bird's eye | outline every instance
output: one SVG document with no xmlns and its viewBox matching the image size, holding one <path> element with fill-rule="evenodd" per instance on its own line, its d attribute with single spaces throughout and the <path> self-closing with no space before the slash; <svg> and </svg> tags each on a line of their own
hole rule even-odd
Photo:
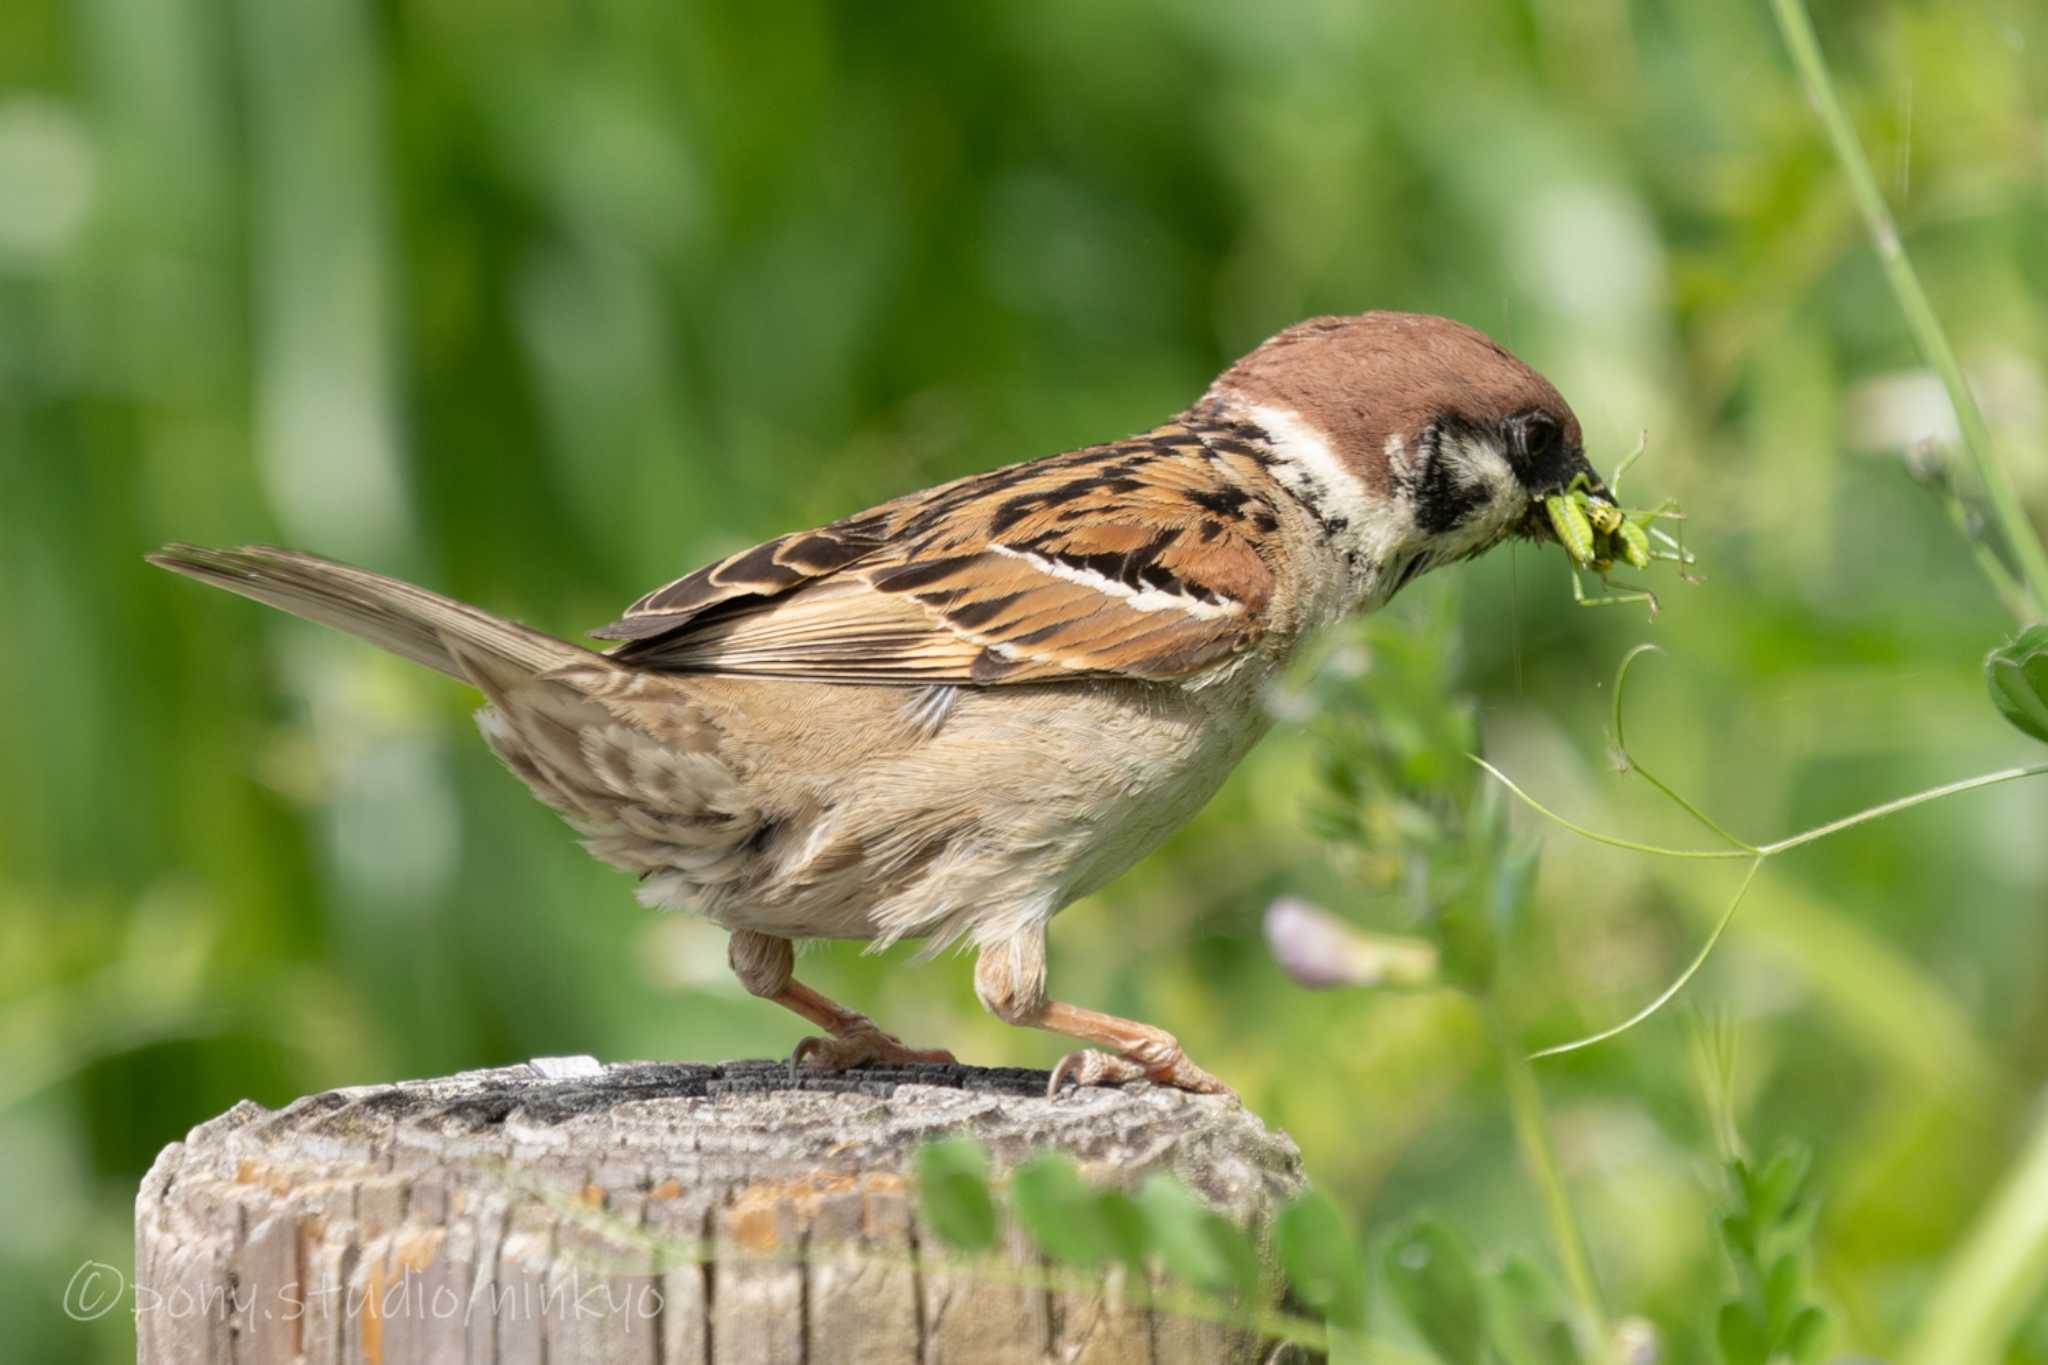
<svg viewBox="0 0 2048 1365">
<path fill-rule="evenodd" d="M 1555 452 L 1562 436 L 1560 425 L 1550 416 L 1538 410 L 1518 415 L 1513 421 L 1513 436 L 1516 454 L 1525 462 L 1537 461 Z"/>
</svg>

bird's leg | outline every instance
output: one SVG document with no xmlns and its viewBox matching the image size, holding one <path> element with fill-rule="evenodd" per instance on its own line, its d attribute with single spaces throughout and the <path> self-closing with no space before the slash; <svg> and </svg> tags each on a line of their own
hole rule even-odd
<svg viewBox="0 0 2048 1365">
<path fill-rule="evenodd" d="M 1088 1042 L 1112 1051 L 1080 1050 L 1067 1054 L 1053 1070 L 1047 1092 L 1050 1099 L 1070 1079 L 1078 1086 L 1116 1084 L 1141 1079 L 1198 1093 L 1231 1094 L 1228 1086 L 1190 1060 L 1171 1033 L 1148 1025 L 1046 997 L 1042 930 L 981 949 L 975 971 L 976 994 L 991 1012 L 1011 1024 L 1038 1028 Z"/>
<path fill-rule="evenodd" d="M 786 939 L 744 930 L 731 933 L 728 959 L 736 975 L 750 993 L 777 1003 L 826 1030 L 830 1037 L 807 1037 L 797 1044 L 790 1057 L 791 1068 L 806 1065 L 828 1071 L 841 1070 L 867 1063 L 954 1062 L 953 1055 L 942 1049 L 913 1049 L 882 1030 L 867 1016 L 839 1004 L 793 979 L 794 945 Z"/>
<path fill-rule="evenodd" d="M 1110 1048 L 1115 1052 L 1088 1049 L 1070 1052 L 1053 1068 L 1047 1096 L 1055 1095 L 1068 1079 L 1078 1086 L 1118 1084 L 1139 1078 L 1197 1093 L 1232 1094 L 1228 1086 L 1190 1060 L 1171 1033 L 1150 1025 L 1064 1002 L 1047 1000 L 1028 1022 L 1032 1026 Z"/>
</svg>

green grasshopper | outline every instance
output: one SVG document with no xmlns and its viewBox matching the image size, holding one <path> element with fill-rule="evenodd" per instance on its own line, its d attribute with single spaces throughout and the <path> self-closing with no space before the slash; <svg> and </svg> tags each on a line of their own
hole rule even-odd
<svg viewBox="0 0 2048 1365">
<path fill-rule="evenodd" d="M 1646 435 L 1618 466 L 1604 494 L 1590 492 L 1585 475 L 1579 475 L 1562 491 L 1543 500 L 1549 523 L 1571 559 L 1574 602 L 1584 607 L 1646 602 L 1654 619 L 1660 602 L 1651 590 L 1608 581 L 1608 575 L 1618 561 L 1645 570 L 1654 559 L 1678 563 L 1685 581 L 1699 581 L 1681 570 L 1694 564 L 1695 558 L 1679 541 L 1653 524 L 1659 520 L 1683 521 L 1683 514 L 1675 499 L 1667 499 L 1650 509 L 1628 509 L 1618 503 L 1620 479 L 1646 448 Z M 1579 577 L 1579 569 L 1589 569 L 1600 575 L 1603 586 L 1623 589 L 1588 598 Z"/>
</svg>

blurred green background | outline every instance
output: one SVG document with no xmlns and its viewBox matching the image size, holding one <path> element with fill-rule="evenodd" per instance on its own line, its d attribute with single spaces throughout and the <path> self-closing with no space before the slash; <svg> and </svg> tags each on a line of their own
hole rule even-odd
<svg viewBox="0 0 2048 1365">
<path fill-rule="evenodd" d="M 781 1054 L 800 1026 L 729 980 L 719 931 L 647 912 L 487 755 L 447 680 L 143 565 L 159 541 L 276 541 L 378 566 L 570 636 L 709 557 L 936 480 L 1144 428 L 1180 408 L 1234 355 L 1302 315 L 1382 306 L 1453 314 L 1498 336 L 1561 386 L 1604 468 L 1649 430 L 1632 492 L 1682 497 L 1708 583 L 1667 591 L 1664 615 L 1574 609 L 1562 558 L 1523 547 L 1412 588 L 1392 610 L 1421 619 L 1452 592 L 1488 755 L 1557 806 L 1599 827 L 1692 844 L 1696 837 L 1608 768 L 1603 729 L 1614 661 L 1645 637 L 1670 651 L 1639 670 L 1631 742 L 1735 830 L 1768 839 L 1897 793 L 2038 756 L 1986 704 L 1977 661 L 2010 624 L 1901 451 L 1948 426 L 1760 0 L 1454 0 L 1450 3 L 890 5 L 268 0 L 9 0 L 0 10 L 0 1210 L 0 1304 L 15 1361 L 127 1357 L 129 1321 L 67 1322 L 57 1298 L 81 1260 L 127 1265 L 134 1184 L 160 1147 L 234 1102 L 584 1050 L 611 1058 Z M 1819 1281 L 1844 1351 L 1890 1352 L 2027 1131 L 2048 1063 L 2048 784 L 1984 791 L 1775 861 L 1691 996 L 1740 1028 L 1739 1120 L 1752 1143 L 1801 1138 L 1817 1152 Z M 1543 1250 L 1475 1013 L 1455 995 L 1304 994 L 1268 961 L 1259 916 L 1282 893 L 1375 919 L 1303 820 L 1315 759 L 1301 727 L 1283 726 L 1169 847 L 1056 924 L 1051 979 L 1061 996 L 1163 1023 L 1303 1147 L 1311 1170 L 1369 1230 L 1430 1204 L 1487 1247 Z M 2048 9 L 2035 0 L 1824 3 L 1815 15 L 1865 142 L 2037 521 L 2048 503 Z M 1677 1361 L 1696 1360 L 1719 1291 L 1711 1140 L 1675 1012 L 1601 1049 L 1539 1067 L 1572 1188 L 1612 1304 L 1653 1318 Z M 1613 1022 L 1653 995 L 1692 953 L 1732 879 L 1547 836 L 1538 920 L 1503 968 L 1532 1046 Z M 982 1062 L 1050 1064 L 1060 1043 L 984 1017 L 960 957 L 918 967 L 837 945 L 805 959 L 807 977 L 903 1034 Z M 2048 1320 L 2015 1340 L 2013 1359 L 2048 1360 Z"/>
</svg>

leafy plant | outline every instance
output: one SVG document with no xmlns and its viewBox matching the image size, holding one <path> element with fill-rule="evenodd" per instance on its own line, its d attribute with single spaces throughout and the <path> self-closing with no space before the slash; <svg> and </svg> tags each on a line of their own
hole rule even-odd
<svg viewBox="0 0 2048 1365">
<path fill-rule="evenodd" d="M 957 1139 L 930 1144 L 920 1149 L 915 1160 L 921 1206 L 930 1225 L 948 1245 L 960 1252 L 982 1252 L 995 1244 L 997 1217 L 990 1190 L 986 1151 L 978 1143 Z"/>
<path fill-rule="evenodd" d="M 1467 758 L 1478 743 L 1473 703 L 1455 684 L 1454 602 L 1445 597 L 1428 620 L 1391 625 L 1366 620 L 1350 648 L 1334 655 L 1292 703 L 1307 710 L 1322 756 L 1323 788 L 1314 805 L 1316 825 L 1358 877 L 1365 901 L 1415 937 L 1362 934 L 1338 920 L 1284 900 L 1268 910 L 1267 936 L 1276 958 L 1306 985 L 1439 983 L 1461 989 L 1477 1004 L 1501 1069 L 1523 1162 L 1538 1197 L 1573 1306 L 1574 1329 L 1583 1346 L 1602 1341 L 1608 1331 L 1593 1268 L 1558 1171 L 1539 1090 L 1497 994 L 1496 967 L 1532 900 L 1538 844 L 1512 832 L 1496 794 L 1478 779 Z"/>
<path fill-rule="evenodd" d="M 1478 1273 L 1468 1246 L 1454 1232 L 1434 1218 L 1420 1218 L 1398 1232 L 1389 1243 L 1383 1260 L 1384 1274 L 1398 1301 L 1431 1348 L 1450 1365 L 1481 1365 L 1486 1344 L 1484 1301 Z"/>
<path fill-rule="evenodd" d="M 1480 993 L 1489 987 L 1501 940 L 1511 936 L 1529 902 L 1538 851 L 1534 841 L 1512 835 L 1499 802 L 1480 782 L 1465 758 L 1479 743 L 1473 700 L 1455 685 L 1455 600 L 1446 596 L 1427 619 L 1390 625 L 1368 619 L 1287 704 L 1310 716 L 1322 782 L 1310 805 L 1312 826 L 1334 847 L 1367 904 L 1414 938 L 1374 937 L 1377 952 L 1326 956 L 1320 943 L 1296 956 L 1297 976 L 1306 980 L 1320 964 L 1348 963 L 1344 984 L 1360 983 L 1365 975 L 1413 986 L 1440 980 Z M 1274 945 L 1283 953 L 1295 944 L 1283 914 Z"/>
<path fill-rule="evenodd" d="M 1013 1209 L 1032 1240 L 1048 1258 L 1087 1269 L 1117 1261 L 1141 1263 L 1145 1246 L 1141 1215 L 1117 1194 L 1121 1207 L 1111 1210 L 1080 1178 L 1072 1162 L 1060 1154 L 1046 1152 L 1012 1171 L 1010 1182 Z"/>
<path fill-rule="evenodd" d="M 1990 430 L 1949 338 L 1921 282 L 1872 169 L 1834 87 L 1803 0 L 1771 0 L 1775 18 L 1831 144 L 1890 286 L 1919 348 L 1936 373 L 1953 408 L 1963 442 L 2003 542 L 2003 553 L 2016 561 L 2026 594 L 2021 609 L 2037 620 L 2048 610 L 2048 555 L 1996 453 Z"/>
<path fill-rule="evenodd" d="M 1272 1233 L 1278 1262 L 1296 1297 L 1339 1329 L 1355 1332 L 1364 1328 L 1367 1281 L 1365 1263 L 1339 1209 L 1325 1196 L 1311 1189 L 1281 1209 L 1274 1219 Z"/>
<path fill-rule="evenodd" d="M 2048 626 L 2033 626 L 2021 632 L 2015 639 L 1991 653 L 1985 660 L 1985 673 L 1993 702 L 2015 727 L 2034 738 L 2048 743 Z"/>
<path fill-rule="evenodd" d="M 1721 1238 L 1737 1278 L 1737 1294 L 1723 1304 L 1716 1318 L 1715 1340 L 1724 1365 L 1811 1365 L 1824 1345 L 1827 1321 L 1821 1310 L 1806 1299 L 1807 1254 L 1812 1208 L 1805 1188 L 1808 1160 L 1804 1150 L 1785 1144 L 1759 1169 L 1737 1156 L 1726 1165 L 1731 1187 L 1731 1209 L 1721 1221 Z"/>
<path fill-rule="evenodd" d="M 1586 1360 L 1575 1341 L 1567 1310 L 1558 1303 L 1553 1284 L 1528 1261 L 1513 1255 L 1493 1266 L 1486 1265 L 1459 1233 L 1431 1215 L 1422 1215 L 1397 1228 L 1386 1243 L 1382 1259 L 1386 1283 L 1408 1317 L 1439 1358 L 1451 1365 L 1573 1365 Z"/>
<path fill-rule="evenodd" d="M 1626 1019 L 1590 1035 L 1537 1051 L 1531 1059 L 1561 1055 L 1616 1038 L 1651 1017 L 1676 997 L 1706 963 L 1768 858 L 1925 804 L 1997 784 L 2048 773 L 2048 762 L 2003 769 L 1935 787 L 1874 806 L 1770 843 L 1756 845 L 1739 838 L 1641 764 L 1628 745 L 1623 719 L 1628 676 L 1636 660 L 1658 648 L 1644 643 L 1630 650 L 1619 665 L 1613 690 L 1612 731 L 1614 750 L 1623 772 L 1640 777 L 1730 848 L 1693 850 L 1655 846 L 1599 832 L 1569 820 L 1543 805 L 1494 765 L 1475 755 L 1471 759 L 1524 803 L 1551 822 L 1592 841 L 1649 855 L 1682 860 L 1744 860 L 1748 864 L 1735 892 L 1695 956 L 1662 992 Z"/>
<path fill-rule="evenodd" d="M 1282 1286 L 1268 1281 L 1258 1246 L 1248 1231 L 1205 1205 L 1179 1182 L 1163 1172 L 1149 1176 L 1135 1192 L 1091 1187 L 1070 1158 L 1056 1152 L 1036 1155 L 999 1181 L 991 1176 L 987 1152 L 972 1140 L 950 1139 L 921 1148 L 915 1159 L 917 1201 L 923 1219 L 946 1249 L 964 1260 L 969 1273 L 1011 1279 L 1030 1274 L 991 1256 L 1007 1215 L 1055 1269 L 1047 1286 L 1090 1288 L 1105 1268 L 1116 1263 L 1135 1271 L 1132 1284 L 1142 1298 L 1155 1268 L 1173 1287 L 1154 1301 L 1158 1309 L 1200 1318 L 1247 1321 L 1270 1335 L 1325 1350 L 1333 1343 L 1323 1324 L 1282 1311 Z M 1356 1245 L 1328 1200 L 1311 1191 L 1277 1211 L 1273 1222 L 1274 1253 L 1295 1284 L 1298 1299 L 1323 1315 L 1336 1331 L 1339 1352 L 1364 1350 L 1356 1336 L 1364 1327 L 1364 1277 Z"/>
<path fill-rule="evenodd" d="M 1523 1056 L 1493 990 L 1497 964 L 1527 902 L 1538 851 L 1512 835 L 1488 789 L 1458 779 L 1454 761 L 1476 737 L 1470 706 L 1450 685 L 1450 632 L 1442 617 L 1420 629 L 1362 628 L 1363 652 L 1337 655 L 1306 694 L 1325 756 L 1316 823 L 1359 875 L 1369 905 L 1392 906 L 1413 938 L 1366 932 L 1296 901 L 1278 901 L 1267 914 L 1267 935 L 1277 960 L 1305 985 L 1447 984 L 1474 995 L 1497 1050 L 1526 1169 L 1545 1210 L 1571 1302 L 1570 1312 L 1550 1312 L 1540 1276 L 1521 1263 L 1484 1275 L 1455 1233 L 1436 1221 L 1423 1219 L 1395 1234 L 1382 1261 L 1382 1277 L 1432 1349 L 1445 1362 L 1598 1360 L 1614 1342 L 1551 1148 L 1531 1061 L 1591 1046 L 1624 1033 L 1672 1001 L 1705 963 L 1768 858 L 1922 804 L 2047 771 L 2048 763 L 2001 770 L 1906 796 L 1764 845 L 1743 841 L 1643 765 L 1627 744 L 1624 704 L 1632 665 L 1653 646 L 1632 649 L 1617 668 L 1611 732 L 1621 770 L 1643 779 L 1729 848 L 1698 850 L 1662 848 L 1599 833 L 1558 816 L 1467 747 L 1462 755 L 1543 816 L 1597 842 L 1670 858 L 1745 860 L 1744 877 L 1702 947 L 1669 987 L 1629 1018 L 1589 1036 Z M 1720 1228 L 1739 1286 L 1716 1320 L 1716 1343 L 1726 1365 L 1805 1365 L 1820 1350 L 1826 1319 L 1806 1298 L 1807 1207 L 1802 1196 L 1803 1158 L 1787 1153 L 1755 1171 L 1735 1152 L 1730 1119 L 1721 1130 L 1735 1206 Z M 2048 649 L 2028 631 L 1989 664 L 1994 686 L 2030 719 L 2038 672 L 2048 673 Z"/>
<path fill-rule="evenodd" d="M 1241 1228 L 1203 1205 L 1172 1177 L 1155 1173 L 1139 1189 L 1136 1202 L 1142 1212 L 1150 1250 L 1163 1261 L 1167 1271 L 1188 1284 L 1239 1302 L 1250 1302 L 1260 1289 L 1259 1255 Z"/>
<path fill-rule="evenodd" d="M 1264 1231 L 1277 1278 L 1269 1276 L 1252 1233 L 1207 1207 L 1173 1177 L 1154 1173 L 1133 1192 L 1092 1187 L 1069 1158 L 1053 1152 L 1034 1156 L 1001 1179 L 991 1176 L 988 1154 L 975 1142 L 955 1139 L 927 1145 L 915 1158 L 917 1200 L 923 1220 L 966 1273 L 1007 1280 L 1030 1279 L 1032 1272 L 986 1254 L 999 1245 L 1004 1218 L 1012 1219 L 1051 1266 L 1046 1286 L 1087 1291 L 1109 1265 L 1122 1264 L 1137 1273 L 1131 1283 L 1142 1297 L 1155 1271 L 1167 1286 L 1152 1301 L 1159 1310 L 1207 1319 L 1246 1321 L 1273 1337 L 1326 1352 L 1336 1361 L 1415 1362 L 1414 1353 L 1367 1333 L 1374 1264 L 1381 1284 L 1436 1359 L 1450 1365 L 1590 1365 L 1609 1357 L 1580 1350 L 1570 1308 L 1560 1303 L 1550 1279 L 1519 1256 L 1488 1264 L 1449 1226 L 1429 1215 L 1410 1220 L 1381 1239 L 1378 1255 L 1369 1257 L 1339 1209 L 1312 1187 L 1274 1211 Z M 1288 1311 L 1291 1305 L 1311 1311 L 1315 1319 Z"/>
</svg>

